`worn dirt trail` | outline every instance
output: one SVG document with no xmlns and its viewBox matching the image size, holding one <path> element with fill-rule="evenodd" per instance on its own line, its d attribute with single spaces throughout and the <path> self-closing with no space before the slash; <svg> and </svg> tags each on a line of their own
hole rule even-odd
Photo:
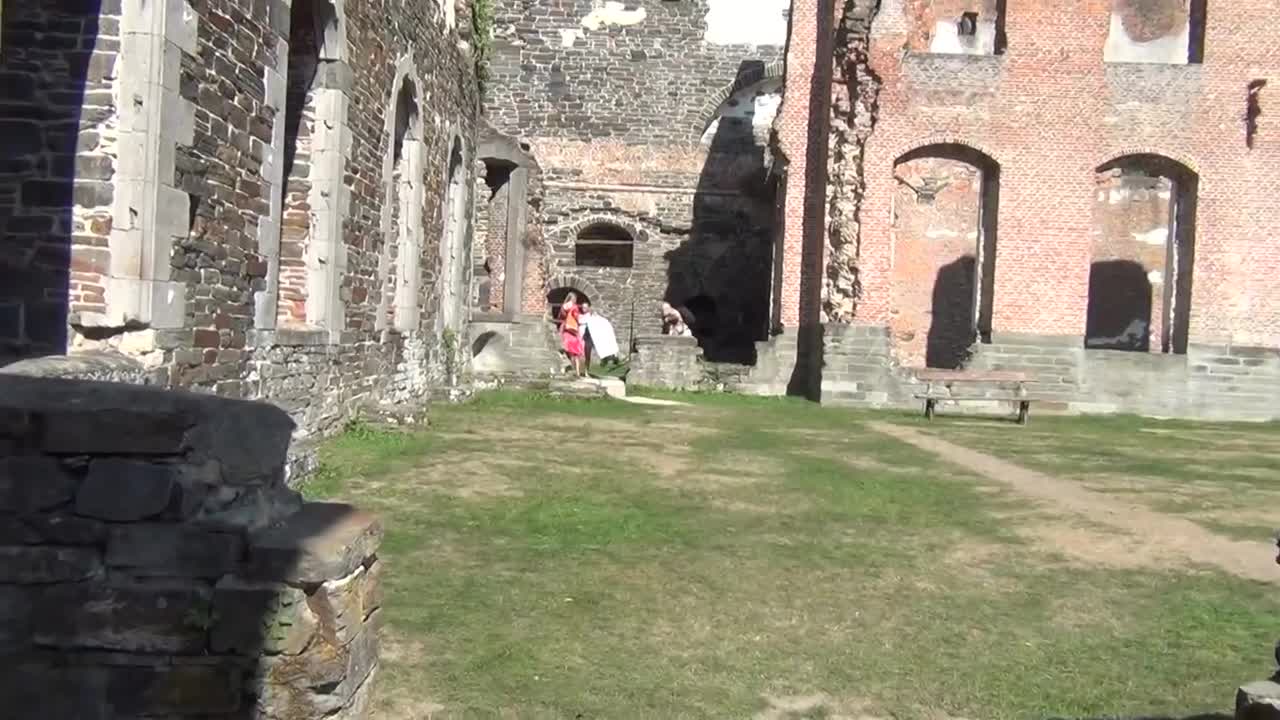
<svg viewBox="0 0 1280 720">
<path fill-rule="evenodd" d="M 1216 567 L 1236 576 L 1268 583 L 1280 584 L 1280 571 L 1275 562 L 1275 548 L 1264 543 L 1233 540 L 1216 534 L 1189 520 L 1160 513 L 1089 490 L 1075 483 L 1017 465 L 909 428 L 881 422 L 868 423 L 871 429 L 935 454 L 945 460 L 994 481 L 1004 484 L 1022 495 L 1132 535 L 1142 542 L 1158 545 L 1163 553 L 1179 557 L 1192 564 Z"/>
</svg>

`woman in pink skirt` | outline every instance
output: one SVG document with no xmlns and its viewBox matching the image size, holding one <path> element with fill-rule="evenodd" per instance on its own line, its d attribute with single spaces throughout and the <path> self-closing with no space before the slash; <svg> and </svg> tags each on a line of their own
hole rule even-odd
<svg viewBox="0 0 1280 720">
<path fill-rule="evenodd" d="M 581 331 L 580 312 L 575 293 L 569 291 L 561 307 L 559 317 L 562 346 L 571 361 L 576 377 L 583 377 L 584 344 Z"/>
</svg>

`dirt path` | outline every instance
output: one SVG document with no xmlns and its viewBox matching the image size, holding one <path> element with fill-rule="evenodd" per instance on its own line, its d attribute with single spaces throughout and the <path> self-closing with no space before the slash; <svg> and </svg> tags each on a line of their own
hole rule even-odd
<svg viewBox="0 0 1280 720">
<path fill-rule="evenodd" d="M 871 429 L 935 454 L 949 462 L 1008 486 L 1023 495 L 1133 535 L 1144 543 L 1158 545 L 1160 550 L 1195 564 L 1216 567 L 1239 577 L 1270 583 L 1280 583 L 1280 569 L 1275 565 L 1275 548 L 1262 543 L 1232 540 L 1213 533 L 1192 521 L 1160 513 L 1089 490 L 1076 484 L 957 445 L 913 429 L 880 422 L 868 423 Z"/>
</svg>

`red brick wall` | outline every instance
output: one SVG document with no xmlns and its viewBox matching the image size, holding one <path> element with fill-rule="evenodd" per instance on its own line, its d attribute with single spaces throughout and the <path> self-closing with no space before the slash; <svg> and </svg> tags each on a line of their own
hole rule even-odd
<svg viewBox="0 0 1280 720">
<path fill-rule="evenodd" d="M 791 15 L 791 28 L 786 55 L 786 79 L 783 102 L 774 124 L 778 146 L 788 160 L 784 205 L 783 252 L 781 256 L 781 271 L 774 270 L 777 284 L 774 291 L 779 297 L 780 322 L 783 326 L 795 328 L 799 323 L 801 315 L 800 306 L 807 161 L 811 96 L 817 38 L 817 16 L 820 0 L 793 0 Z"/>
<path fill-rule="evenodd" d="M 934 142 L 957 142 L 981 150 L 1001 164 L 999 249 L 995 268 L 994 331 L 1083 336 L 1085 328 L 1096 168 L 1118 156 L 1140 152 L 1158 153 L 1180 161 L 1201 175 L 1190 342 L 1280 345 L 1280 274 L 1259 269 L 1277 267 L 1280 255 L 1280 111 L 1264 112 L 1255 149 L 1245 149 L 1245 86 L 1256 77 L 1280 81 L 1280 50 L 1274 40 L 1274 19 L 1280 11 L 1280 0 L 1216 4 L 1207 21 L 1205 63 L 1199 66 L 1104 65 L 1102 58 L 1110 19 L 1110 3 L 1093 0 L 1012 3 L 1006 21 L 1008 48 L 1003 58 L 954 58 L 948 64 L 901 53 L 909 27 L 897 3 L 885 2 L 875 23 L 871 62 L 884 82 L 877 129 L 870 141 L 865 167 L 867 192 L 862 214 L 860 322 L 889 324 L 892 296 L 890 206 L 897 189 L 891 173 L 896 159 L 909 150 Z M 788 94 L 806 89 L 804 82 L 788 82 Z M 811 42 L 792 50 L 802 54 Z"/>
</svg>

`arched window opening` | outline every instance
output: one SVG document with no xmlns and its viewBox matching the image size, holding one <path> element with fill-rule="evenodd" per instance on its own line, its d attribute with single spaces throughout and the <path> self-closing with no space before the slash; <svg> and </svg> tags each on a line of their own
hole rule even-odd
<svg viewBox="0 0 1280 720">
<path fill-rule="evenodd" d="M 1087 348 L 1185 354 L 1188 340 L 1196 215 L 1197 175 L 1178 162 L 1154 154 L 1121 157 L 1098 168 L 1092 232 L 1092 252 L 1085 343 Z"/>
<path fill-rule="evenodd" d="M 343 314 L 339 293 L 340 275 L 345 259 L 341 245 L 339 203 L 320 203 L 318 198 L 337 198 L 341 191 L 341 169 L 344 163 L 341 138 L 346 129 L 346 88 L 327 86 L 326 73 L 321 71 L 325 63 L 340 62 L 344 41 L 337 6 L 325 0 L 295 0 L 290 7 L 289 53 L 287 61 L 282 168 L 278 322 L 284 326 L 342 329 Z M 340 102 L 320 101 L 324 94 L 336 95 Z"/>
<path fill-rule="evenodd" d="M 1140 63 L 1182 65 L 1203 63 L 1207 14 L 1207 0 L 1113 0 L 1108 35 L 1104 51 L 1104 61 L 1110 63 Z"/>
<path fill-rule="evenodd" d="M 955 369 L 966 363 L 974 342 L 991 342 L 999 199 L 999 165 L 987 155 L 963 145 L 939 144 L 917 149 L 900 157 L 894 167 L 897 190 L 893 199 L 892 226 L 892 326 L 898 350 L 906 364 Z"/>
<path fill-rule="evenodd" d="M 549 291 L 546 296 L 549 311 L 552 318 L 558 318 L 562 305 L 570 292 L 574 293 L 579 303 L 593 303 L 592 299 L 585 293 L 575 287 L 569 286 L 562 286 Z"/>
<path fill-rule="evenodd" d="M 587 267 L 632 268 L 634 261 L 634 239 L 627 230 L 619 226 L 607 223 L 596 223 L 585 228 L 578 234 L 575 245 L 575 263 L 579 266 Z"/>
<path fill-rule="evenodd" d="M 421 121 L 415 84 L 407 77 L 401 83 L 395 98 L 390 174 L 387 180 L 387 201 L 392 213 L 385 252 L 396 270 L 388 280 L 386 291 L 391 302 L 395 327 L 405 333 L 418 328 L 420 261 L 422 250 L 422 218 L 424 201 L 422 172 Z"/>
</svg>

